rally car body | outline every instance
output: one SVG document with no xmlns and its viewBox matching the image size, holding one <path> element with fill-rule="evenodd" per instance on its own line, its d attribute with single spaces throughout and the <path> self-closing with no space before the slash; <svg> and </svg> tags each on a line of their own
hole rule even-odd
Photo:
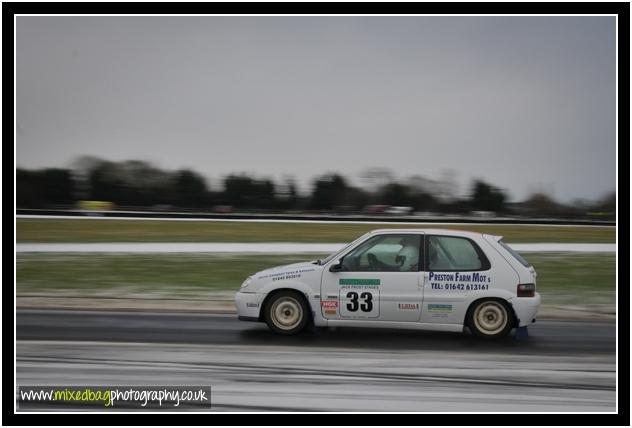
<svg viewBox="0 0 632 428">
<path fill-rule="evenodd" d="M 383 229 L 369 232 L 325 259 L 276 267 L 262 271 L 248 277 L 234 299 L 240 320 L 266 321 L 271 329 L 281 334 L 299 333 L 310 322 L 317 327 L 336 326 L 401 328 L 461 332 L 467 326 L 479 337 L 496 338 L 505 336 L 512 328 L 526 326 L 534 322 L 541 298 L 536 291 L 536 273 L 533 267 L 502 241 L 501 237 L 472 232 L 434 229 Z"/>
</svg>

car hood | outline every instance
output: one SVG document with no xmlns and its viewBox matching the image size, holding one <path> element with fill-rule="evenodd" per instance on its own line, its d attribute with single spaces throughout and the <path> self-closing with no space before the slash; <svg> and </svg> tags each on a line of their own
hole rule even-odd
<svg viewBox="0 0 632 428">
<path fill-rule="evenodd" d="M 266 274 L 277 273 L 298 269 L 305 268 L 315 268 L 319 269 L 323 267 L 312 262 L 299 262 L 297 263 L 292 263 L 285 265 L 275 266 L 261 271 L 256 273 L 255 276 L 259 277 L 258 276 Z"/>
<path fill-rule="evenodd" d="M 322 269 L 322 266 L 315 264 L 312 262 L 299 262 L 290 264 L 277 266 L 258 272 L 253 277 L 258 278 L 267 277 L 273 275 L 282 274 L 286 274 L 291 273 L 297 271 L 306 270 L 313 271 Z"/>
</svg>

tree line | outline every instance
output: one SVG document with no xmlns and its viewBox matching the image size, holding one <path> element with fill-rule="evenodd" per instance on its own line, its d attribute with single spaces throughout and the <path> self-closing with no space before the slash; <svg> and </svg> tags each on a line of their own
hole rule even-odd
<svg viewBox="0 0 632 428">
<path fill-rule="evenodd" d="M 298 193 L 296 184 L 291 178 L 277 184 L 272 180 L 252 177 L 246 174 L 231 174 L 221 179 L 221 190 L 211 190 L 203 176 L 189 168 L 168 172 L 143 161 L 114 162 L 93 158 L 82 158 L 71 168 L 48 168 L 36 170 L 16 169 L 16 204 L 18 208 L 35 208 L 44 209 L 77 207 L 78 201 L 109 201 L 119 209 L 190 210 L 214 210 L 223 209 L 281 211 L 356 212 L 390 206 L 410 207 L 413 211 L 453 214 L 465 214 L 475 212 L 573 218 L 596 216 L 609 219 L 614 218 L 616 197 L 614 191 L 596 203 L 567 205 L 559 203 L 545 193 L 534 193 L 523 202 L 509 204 L 507 192 L 480 179 L 473 180 L 468 197 L 441 194 L 436 188 L 414 185 L 389 178 L 368 190 L 354 186 L 342 175 L 334 173 L 325 174 L 314 179 L 311 191 L 308 195 Z"/>
</svg>

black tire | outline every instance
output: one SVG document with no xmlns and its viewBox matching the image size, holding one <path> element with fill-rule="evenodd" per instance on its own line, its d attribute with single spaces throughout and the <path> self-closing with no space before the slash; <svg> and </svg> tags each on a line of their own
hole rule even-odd
<svg viewBox="0 0 632 428">
<path fill-rule="evenodd" d="M 294 291 L 282 291 L 275 294 L 267 300 L 264 310 L 264 318 L 267 324 L 272 331 L 278 334 L 285 335 L 294 335 L 299 333 L 304 330 L 308 323 L 309 319 L 309 308 L 302 294 Z"/>
<path fill-rule="evenodd" d="M 512 309 L 505 301 L 498 299 L 484 299 L 474 303 L 469 309 L 466 320 L 466 324 L 475 336 L 484 339 L 499 339 L 506 336 L 512 329 L 515 323 L 515 317 Z"/>
</svg>

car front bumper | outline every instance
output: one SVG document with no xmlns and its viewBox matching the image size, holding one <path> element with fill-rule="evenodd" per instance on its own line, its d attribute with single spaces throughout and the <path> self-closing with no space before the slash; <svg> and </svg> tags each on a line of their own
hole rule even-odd
<svg viewBox="0 0 632 428">
<path fill-rule="evenodd" d="M 537 312 L 541 303 L 541 298 L 540 294 L 536 292 L 534 297 L 517 297 L 510 300 L 517 318 L 518 318 L 518 326 L 521 327 L 527 326 L 535 321 Z"/>
<path fill-rule="evenodd" d="M 242 292 L 237 292 L 235 296 L 235 306 L 240 320 L 258 321 L 263 301 L 265 297 L 265 294 Z"/>
</svg>

